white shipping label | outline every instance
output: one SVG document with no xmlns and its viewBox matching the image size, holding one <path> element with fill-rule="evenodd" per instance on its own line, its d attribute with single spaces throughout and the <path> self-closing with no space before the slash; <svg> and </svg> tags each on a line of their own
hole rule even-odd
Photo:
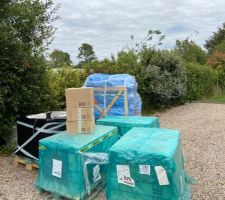
<svg viewBox="0 0 225 200">
<path fill-rule="evenodd" d="M 159 184 L 160 185 L 169 185 L 169 182 L 166 171 L 162 166 L 155 166 L 155 169 L 157 177 Z"/>
<path fill-rule="evenodd" d="M 139 165 L 139 168 L 140 174 L 149 175 L 150 175 L 150 165 Z"/>
<path fill-rule="evenodd" d="M 93 181 L 96 182 L 101 179 L 100 171 L 100 167 L 101 166 L 97 165 L 93 168 Z"/>
<path fill-rule="evenodd" d="M 130 172 L 129 165 L 118 165 L 116 166 L 117 170 L 118 183 L 123 183 L 123 178 L 124 176 L 129 177 L 130 177 Z"/>
<path fill-rule="evenodd" d="M 57 177 L 61 178 L 62 174 L 62 161 L 54 159 L 53 160 L 52 175 Z"/>
<path fill-rule="evenodd" d="M 130 186 L 135 187 L 135 181 L 131 178 L 130 174 L 130 170 L 129 165 L 118 165 L 116 166 L 117 170 L 118 183 L 120 183 Z"/>
</svg>

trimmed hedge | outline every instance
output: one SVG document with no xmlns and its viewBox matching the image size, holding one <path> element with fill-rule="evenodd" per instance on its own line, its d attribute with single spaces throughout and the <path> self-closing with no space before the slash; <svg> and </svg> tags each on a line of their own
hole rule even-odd
<svg viewBox="0 0 225 200">
<path fill-rule="evenodd" d="M 209 96 L 213 94 L 213 90 L 216 82 L 216 75 L 214 70 L 204 65 L 202 65 L 195 63 L 186 63 L 187 79 L 187 86 L 186 99 L 189 101 L 197 100 L 205 96 Z"/>
</svg>

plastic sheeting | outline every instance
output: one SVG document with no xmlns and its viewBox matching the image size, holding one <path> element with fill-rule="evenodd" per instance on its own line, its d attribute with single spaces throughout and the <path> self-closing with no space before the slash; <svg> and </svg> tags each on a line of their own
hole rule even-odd
<svg viewBox="0 0 225 200">
<path fill-rule="evenodd" d="M 101 91 L 95 91 L 95 94 L 94 92 L 96 102 L 100 108 L 101 109 L 105 112 L 105 115 L 114 116 L 122 116 L 126 115 L 130 116 L 141 115 L 141 108 L 142 104 L 140 96 L 137 91 L 138 86 L 135 77 L 127 74 L 117 74 L 113 75 L 103 74 L 93 74 L 89 76 L 88 76 L 84 84 L 85 87 L 103 88 L 102 89 Z M 114 90 L 110 90 L 111 87 L 120 87 L 118 86 L 123 86 L 127 88 L 127 93 L 124 95 L 128 95 L 127 96 L 126 100 L 125 100 L 123 95 L 117 96 L 118 92 Z M 118 98 L 109 111 L 106 114 L 107 107 L 112 101 L 115 96 L 119 97 Z M 99 110 L 95 108 L 95 118 L 98 119 L 100 118 L 102 114 Z M 127 102 L 127 114 L 126 111 L 126 107 L 124 103 L 124 101 L 128 101 Z"/>
<path fill-rule="evenodd" d="M 39 155 L 38 148 L 39 143 L 38 145 L 39 140 L 53 135 L 66 130 L 66 112 L 62 111 L 51 111 L 53 112 L 42 113 L 31 115 L 26 116 L 22 116 L 17 119 L 17 148 L 15 152 L 15 154 L 21 156 L 25 156 L 32 159 L 38 160 Z"/>
<path fill-rule="evenodd" d="M 45 190 L 57 195 L 72 199 L 83 199 L 88 194 L 88 190 L 92 191 L 99 183 L 105 179 L 107 168 L 105 165 L 99 165 L 95 163 L 87 163 L 87 158 L 92 157 L 85 154 L 89 152 L 94 153 L 102 153 L 107 152 L 110 147 L 118 140 L 117 127 L 103 126 L 97 125 L 92 134 L 68 134 L 67 132 L 63 132 L 39 141 L 39 170 L 36 182 L 37 188 Z M 85 173 L 83 169 L 87 169 Z"/>
<path fill-rule="evenodd" d="M 150 128 L 133 128 L 128 132 L 115 144 L 110 148 L 109 155 L 109 160 L 107 184 L 107 200 L 122 200 L 126 199 L 133 200 L 154 200 L 158 199 L 163 200 L 189 200 L 191 195 L 190 188 L 190 178 L 185 173 L 183 166 L 183 159 L 181 150 L 180 137 L 179 131 L 166 129 Z"/>
<path fill-rule="evenodd" d="M 134 116 L 106 116 L 106 117 L 99 119 L 96 123 L 100 125 L 115 126 L 118 128 L 118 133 L 121 137 L 122 136 L 132 128 L 135 127 L 140 127 L 159 128 L 160 126 L 159 119 L 156 117 L 152 117 Z"/>
</svg>

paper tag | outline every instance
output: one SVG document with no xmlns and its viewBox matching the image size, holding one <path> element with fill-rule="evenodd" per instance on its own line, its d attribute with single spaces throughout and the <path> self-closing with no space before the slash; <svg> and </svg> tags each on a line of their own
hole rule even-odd
<svg viewBox="0 0 225 200">
<path fill-rule="evenodd" d="M 57 177 L 61 178 L 62 174 L 62 161 L 54 159 L 53 160 L 52 175 Z"/>
<path fill-rule="evenodd" d="M 130 170 L 129 165 L 118 165 L 116 166 L 117 170 L 118 183 L 120 183 L 134 187 L 135 187 L 135 181 L 131 178 L 130 174 Z"/>
<path fill-rule="evenodd" d="M 96 182 L 101 179 L 100 171 L 100 167 L 101 166 L 97 165 L 93 168 L 93 181 Z"/>
<path fill-rule="evenodd" d="M 124 176 L 129 177 L 130 177 L 130 170 L 128 165 L 118 165 L 116 166 L 117 170 L 118 183 L 123 183 L 123 178 Z"/>
<path fill-rule="evenodd" d="M 155 166 L 155 169 L 157 177 L 159 184 L 160 185 L 169 185 L 169 182 L 166 171 L 162 166 Z"/>
<path fill-rule="evenodd" d="M 139 168 L 140 174 L 150 175 L 150 165 L 139 165 Z"/>
</svg>

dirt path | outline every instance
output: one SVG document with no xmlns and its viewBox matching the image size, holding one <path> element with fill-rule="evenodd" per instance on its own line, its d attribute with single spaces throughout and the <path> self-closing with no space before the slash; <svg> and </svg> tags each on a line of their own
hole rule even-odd
<svg viewBox="0 0 225 200">
<path fill-rule="evenodd" d="M 179 129 L 182 133 L 182 144 L 186 168 L 189 174 L 197 178 L 199 183 L 193 187 L 193 200 L 225 200 L 225 105 L 217 104 L 213 104 L 193 103 L 171 109 L 164 113 L 159 113 L 161 127 Z M 37 172 L 33 171 L 25 171 L 23 167 L 14 168 L 12 157 L 0 157 L 0 200 L 33 200 L 36 192 L 33 186 Z M 103 197 L 98 199 L 104 199 Z"/>
</svg>

